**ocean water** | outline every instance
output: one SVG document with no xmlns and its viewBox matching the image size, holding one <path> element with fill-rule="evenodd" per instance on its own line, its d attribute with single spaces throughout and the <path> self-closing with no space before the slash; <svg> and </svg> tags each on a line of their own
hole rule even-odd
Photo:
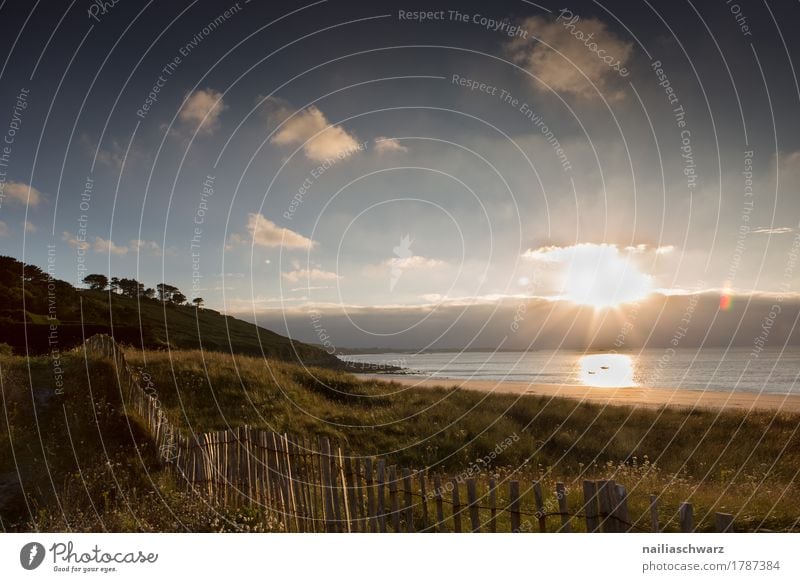
<svg viewBox="0 0 800 582">
<path fill-rule="evenodd" d="M 536 384 L 560 384 L 607 387 L 614 386 L 748 392 L 786 394 L 800 394 L 800 348 L 763 350 L 757 358 L 752 357 L 749 349 L 734 348 L 692 349 L 652 349 L 618 354 L 565 351 L 503 352 L 446 352 L 413 354 L 397 353 L 348 355 L 343 359 L 372 364 L 377 370 L 386 365 L 401 366 L 425 377 L 459 379 L 526 382 Z"/>
</svg>

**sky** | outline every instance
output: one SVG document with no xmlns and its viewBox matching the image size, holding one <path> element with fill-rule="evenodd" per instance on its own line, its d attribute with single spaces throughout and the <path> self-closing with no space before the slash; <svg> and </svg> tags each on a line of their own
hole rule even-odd
<svg viewBox="0 0 800 582">
<path fill-rule="evenodd" d="M 800 91 L 793 63 L 800 60 L 800 42 L 790 26 L 800 15 L 795 3 L 671 2 L 334 2 L 108 2 L 4 2 L 0 96 L 0 252 L 42 266 L 50 264 L 54 275 L 77 285 L 87 273 L 136 278 L 152 287 L 164 280 L 212 308 L 260 323 L 301 340 L 340 346 L 498 345 L 523 318 L 529 325 L 571 306 L 590 306 L 620 329 L 632 303 L 666 294 L 679 314 L 691 294 L 723 294 L 705 313 L 753 323 L 746 337 L 755 337 L 761 316 L 776 300 L 794 302 L 800 285 L 797 255 L 800 237 Z M 657 308 L 648 324 L 668 340 L 675 321 L 662 320 Z M 527 347 L 537 334 L 516 326 L 514 346 Z"/>
</svg>

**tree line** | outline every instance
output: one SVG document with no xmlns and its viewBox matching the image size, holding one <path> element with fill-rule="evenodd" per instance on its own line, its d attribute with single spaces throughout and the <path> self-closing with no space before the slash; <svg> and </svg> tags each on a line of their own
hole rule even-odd
<svg viewBox="0 0 800 582">
<path fill-rule="evenodd" d="M 140 298 L 157 299 L 163 302 L 175 305 L 192 305 L 199 308 L 203 306 L 204 300 L 200 297 L 196 297 L 190 303 L 178 287 L 164 283 L 157 284 L 155 288 L 145 288 L 145 285 L 132 278 L 119 278 L 115 277 L 109 278 L 101 274 L 89 274 L 82 281 L 92 290 L 101 291 L 110 290 L 110 292 L 132 298 Z"/>
</svg>

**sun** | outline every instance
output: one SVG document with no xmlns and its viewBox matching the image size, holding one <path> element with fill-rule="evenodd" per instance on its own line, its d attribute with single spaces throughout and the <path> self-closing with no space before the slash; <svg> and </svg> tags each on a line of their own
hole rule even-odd
<svg viewBox="0 0 800 582">
<path fill-rule="evenodd" d="M 571 251 L 564 261 L 562 297 L 567 300 L 578 304 L 591 306 L 599 309 L 615 307 L 622 304 L 643 299 L 652 292 L 652 282 L 650 277 L 639 270 L 629 253 L 623 254 L 615 245 L 605 244 L 582 244 L 570 247 Z"/>
</svg>

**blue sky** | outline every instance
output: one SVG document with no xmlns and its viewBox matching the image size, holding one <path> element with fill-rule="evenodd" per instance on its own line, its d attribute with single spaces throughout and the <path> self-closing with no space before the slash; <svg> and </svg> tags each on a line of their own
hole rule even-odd
<svg viewBox="0 0 800 582">
<path fill-rule="evenodd" d="M 151 287 L 162 280 L 205 298 L 208 306 L 249 317 L 306 321 L 310 309 L 345 316 L 358 312 L 398 332 L 437 309 L 539 297 L 571 300 L 570 284 L 621 302 L 636 285 L 668 292 L 728 288 L 734 293 L 797 291 L 798 275 L 787 271 L 800 217 L 798 103 L 796 5 L 743 5 L 739 21 L 726 3 L 567 3 L 457 3 L 423 3 L 435 15 L 423 22 L 399 14 L 420 9 L 411 4 L 332 2 L 308 3 L 180 2 L 143 5 L 121 2 L 102 13 L 88 2 L 35 4 L 7 2 L 0 9 L 6 29 L 0 89 L 0 133 L 13 130 L 0 207 L 1 252 L 43 266 L 49 245 L 57 245 L 56 276 L 77 284 L 81 227 L 86 227 L 86 271 L 136 277 Z M 89 204 L 81 206 L 88 179 L 92 184 Z M 611 277 L 622 284 L 603 291 Z"/>
</svg>

